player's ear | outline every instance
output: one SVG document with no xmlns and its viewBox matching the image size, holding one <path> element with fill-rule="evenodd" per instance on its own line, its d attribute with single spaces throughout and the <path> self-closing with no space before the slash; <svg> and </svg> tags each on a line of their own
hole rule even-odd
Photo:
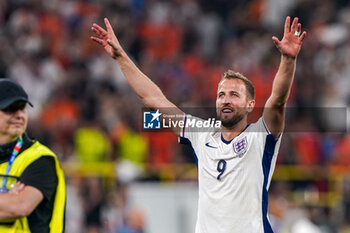
<svg viewBox="0 0 350 233">
<path fill-rule="evenodd" d="M 247 110 L 249 113 L 253 111 L 255 104 L 255 100 L 253 99 L 249 100 L 248 101 L 247 106 Z"/>
</svg>

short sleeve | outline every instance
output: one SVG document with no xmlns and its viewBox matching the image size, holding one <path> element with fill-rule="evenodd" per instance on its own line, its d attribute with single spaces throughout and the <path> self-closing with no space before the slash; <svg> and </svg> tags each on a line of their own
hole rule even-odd
<svg viewBox="0 0 350 233">
<path fill-rule="evenodd" d="M 22 174 L 19 179 L 20 181 L 26 185 L 32 186 L 36 188 L 43 193 L 44 197 L 48 200 L 52 198 L 54 193 L 55 193 L 58 182 L 54 158 L 50 156 L 42 156 L 27 167 Z"/>
<path fill-rule="evenodd" d="M 179 144 L 187 144 L 193 147 L 198 143 L 200 133 L 193 128 L 189 127 L 188 126 L 191 121 L 197 121 L 202 119 L 196 117 L 186 114 L 185 113 L 183 120 L 184 123 L 180 133 L 179 140 Z"/>
<path fill-rule="evenodd" d="M 260 117 L 258 121 L 252 125 L 251 129 L 249 130 L 252 132 L 261 133 L 264 137 L 268 135 L 271 135 L 271 133 L 266 123 L 263 118 L 264 117 Z M 279 138 L 275 138 L 276 142 L 278 139 Z"/>
</svg>

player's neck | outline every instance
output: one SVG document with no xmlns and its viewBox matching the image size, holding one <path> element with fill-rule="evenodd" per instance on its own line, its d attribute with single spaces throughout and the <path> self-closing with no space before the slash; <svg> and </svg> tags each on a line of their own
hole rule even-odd
<svg viewBox="0 0 350 233">
<path fill-rule="evenodd" d="M 231 128 L 227 128 L 223 126 L 222 127 L 221 131 L 223 139 L 226 139 L 224 140 L 229 141 L 233 139 L 243 132 L 247 126 L 247 120 L 248 119 L 244 118 L 234 126 Z"/>
</svg>

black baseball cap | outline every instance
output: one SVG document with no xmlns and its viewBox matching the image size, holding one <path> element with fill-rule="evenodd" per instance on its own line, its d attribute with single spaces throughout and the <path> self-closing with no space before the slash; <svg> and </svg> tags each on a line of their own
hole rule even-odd
<svg viewBox="0 0 350 233">
<path fill-rule="evenodd" d="M 0 79 L 0 110 L 4 109 L 8 107 L 15 102 L 20 101 L 24 101 L 28 103 L 31 107 L 33 107 L 32 103 L 29 101 L 28 96 L 24 89 L 17 83 L 9 79 L 8 79 L 2 78 L 4 79 Z"/>
</svg>

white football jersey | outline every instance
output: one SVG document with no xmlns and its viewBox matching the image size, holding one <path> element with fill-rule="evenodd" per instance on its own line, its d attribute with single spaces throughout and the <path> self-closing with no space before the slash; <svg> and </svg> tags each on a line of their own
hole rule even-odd
<svg viewBox="0 0 350 233">
<path fill-rule="evenodd" d="M 196 233 L 273 233 L 270 225 L 267 214 L 268 197 L 267 193 L 276 162 L 278 150 L 280 145 L 280 137 L 277 141 L 270 133 L 262 117 L 255 123 L 251 124 L 239 135 L 231 141 L 225 141 L 222 136 L 220 131 L 214 132 L 193 132 L 194 130 L 183 128 L 180 134 L 179 142 L 183 144 L 189 144 L 192 148 L 197 161 L 198 171 L 199 193 Z M 185 126 L 187 120 L 192 116 L 185 116 Z"/>
</svg>

